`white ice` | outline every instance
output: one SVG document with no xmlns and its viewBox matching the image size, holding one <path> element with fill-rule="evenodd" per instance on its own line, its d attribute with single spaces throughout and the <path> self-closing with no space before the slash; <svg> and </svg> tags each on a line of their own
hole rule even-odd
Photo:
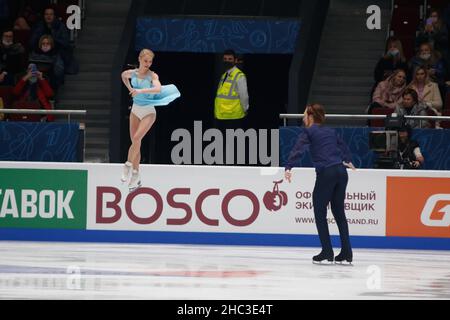
<svg viewBox="0 0 450 320">
<path fill-rule="evenodd" d="M 317 248 L 177 245 L 22 242 L 0 241 L 0 299 L 9 299 L 201 299 L 225 300 L 232 299 L 419 299 L 450 299 L 450 251 L 430 251 L 354 249 L 354 266 L 328 265 L 313 265 L 310 258 L 319 252 Z"/>
</svg>

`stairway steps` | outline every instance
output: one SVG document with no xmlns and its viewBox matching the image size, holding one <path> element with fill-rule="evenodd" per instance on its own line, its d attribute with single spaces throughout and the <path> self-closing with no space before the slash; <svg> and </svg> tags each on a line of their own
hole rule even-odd
<svg viewBox="0 0 450 320">
<path fill-rule="evenodd" d="M 374 69 L 378 61 L 377 59 L 357 60 L 345 58 L 346 59 L 329 59 L 319 58 L 317 61 L 321 68 L 330 67 L 336 67 L 363 68 L 366 70 L 371 67 Z"/>
<path fill-rule="evenodd" d="M 82 63 L 84 64 L 80 64 L 80 71 L 81 73 L 86 72 L 110 72 L 112 68 L 110 64 L 104 64 L 86 63 Z"/>
<path fill-rule="evenodd" d="M 75 55 L 80 63 L 80 71 L 78 75 L 67 76 L 65 84 L 61 89 L 58 99 L 57 108 L 63 110 L 73 109 L 77 110 L 82 109 L 87 110 L 87 114 L 83 116 L 72 116 L 70 119 L 85 124 L 85 161 L 95 161 L 102 162 L 109 161 L 109 146 L 111 107 L 111 75 L 112 67 L 122 34 L 127 12 L 132 0 L 96 0 L 86 2 L 86 18 L 83 25 L 83 29 L 80 33 L 75 51 Z"/>
<path fill-rule="evenodd" d="M 65 90 L 80 91 L 86 92 L 95 91 L 95 92 L 102 91 L 109 91 L 110 89 L 111 84 L 105 82 L 100 81 L 96 82 L 81 82 L 69 83 L 65 85 Z"/>
<path fill-rule="evenodd" d="M 80 73 L 76 76 L 70 76 L 70 78 L 69 79 L 66 75 L 66 82 L 70 83 L 75 82 L 80 82 L 85 81 L 90 82 L 99 81 L 110 82 L 111 73 L 110 71 L 108 72 L 86 72 Z"/>
</svg>

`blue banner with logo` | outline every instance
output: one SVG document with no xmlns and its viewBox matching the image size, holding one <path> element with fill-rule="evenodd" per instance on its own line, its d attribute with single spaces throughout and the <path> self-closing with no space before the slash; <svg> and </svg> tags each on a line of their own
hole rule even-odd
<svg viewBox="0 0 450 320">
<path fill-rule="evenodd" d="M 414 129 L 412 135 L 412 139 L 418 142 L 422 153 L 425 159 L 424 166 L 420 169 L 435 170 L 450 170 L 450 149 L 449 145 L 450 137 L 450 130 L 422 129 Z M 376 130 L 384 130 L 381 128 L 336 128 L 337 132 L 348 145 L 353 156 L 353 162 L 356 167 L 361 168 L 373 168 L 377 155 L 369 149 L 369 132 Z M 300 127 L 289 126 L 280 128 L 280 167 L 285 165 L 292 149 L 296 142 L 299 135 L 304 129 Z M 312 167 L 312 164 L 309 153 L 305 151 L 297 165 L 303 167 Z"/>
<path fill-rule="evenodd" d="M 79 138 L 79 124 L 52 123 L 30 122 L 14 122 L 0 122 L 0 161 L 35 161 L 58 162 L 76 162 Z"/>
<path fill-rule="evenodd" d="M 300 21 L 292 19 L 274 20 L 248 19 L 218 19 L 196 18 L 138 18 L 136 28 L 136 50 L 138 51 L 144 48 L 149 48 L 155 51 L 186 52 L 221 53 L 226 49 L 233 49 L 239 53 L 282 54 L 290 54 L 294 52 L 296 40 L 300 29 Z"/>
</svg>

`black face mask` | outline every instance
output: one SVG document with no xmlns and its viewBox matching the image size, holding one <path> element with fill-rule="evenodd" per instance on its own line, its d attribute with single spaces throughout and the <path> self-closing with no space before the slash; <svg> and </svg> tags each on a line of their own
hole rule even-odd
<svg viewBox="0 0 450 320">
<path fill-rule="evenodd" d="M 233 67 L 234 67 L 234 63 L 232 62 L 227 61 L 223 61 L 222 63 L 223 65 L 223 69 L 224 67 L 225 71 L 227 71 Z"/>
</svg>

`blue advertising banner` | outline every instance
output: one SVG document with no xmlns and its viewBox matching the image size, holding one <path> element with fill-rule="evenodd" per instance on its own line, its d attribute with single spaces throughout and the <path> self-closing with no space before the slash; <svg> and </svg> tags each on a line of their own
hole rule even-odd
<svg viewBox="0 0 450 320">
<path fill-rule="evenodd" d="M 137 19 L 136 32 L 136 50 L 138 51 L 144 48 L 149 48 L 155 51 L 186 52 L 221 53 L 226 49 L 230 48 L 239 53 L 280 54 L 290 54 L 294 52 L 296 40 L 300 29 L 300 20 L 286 20 L 232 19 L 182 18 L 145 18 Z"/>
<path fill-rule="evenodd" d="M 422 129 L 413 130 L 412 138 L 418 142 L 423 155 L 425 159 L 424 167 L 421 169 L 430 170 L 450 170 L 450 150 L 449 146 L 450 136 L 450 130 Z M 336 128 L 337 132 L 348 145 L 353 156 L 353 162 L 356 167 L 361 168 L 373 168 L 376 157 L 375 153 L 369 149 L 369 132 L 376 130 L 384 130 L 381 128 L 367 128 Z M 299 135 L 303 129 L 302 127 L 289 126 L 280 128 L 280 166 L 284 166 L 292 149 L 296 142 Z M 299 161 L 298 166 L 305 167 L 312 167 L 312 163 L 308 152 L 305 152 Z"/>
<path fill-rule="evenodd" d="M 35 161 L 58 162 L 73 162 L 77 161 L 77 152 L 79 137 L 79 124 L 28 122 L 10 122 L 0 122 L 0 161 Z"/>
</svg>

